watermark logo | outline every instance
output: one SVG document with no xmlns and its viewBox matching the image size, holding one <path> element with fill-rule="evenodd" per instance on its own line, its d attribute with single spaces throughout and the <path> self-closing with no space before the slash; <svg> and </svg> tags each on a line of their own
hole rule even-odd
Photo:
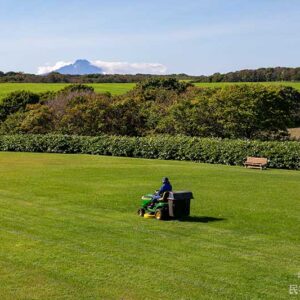
<svg viewBox="0 0 300 300">
<path fill-rule="evenodd" d="M 293 284 L 289 285 L 289 294 L 292 295 L 300 295 L 300 284 Z M 300 280 L 300 273 L 299 271 L 296 275 L 296 278 Z"/>
<path fill-rule="evenodd" d="M 299 294 L 300 286 L 296 285 L 289 285 L 289 294 L 292 295 L 297 295 Z"/>
</svg>

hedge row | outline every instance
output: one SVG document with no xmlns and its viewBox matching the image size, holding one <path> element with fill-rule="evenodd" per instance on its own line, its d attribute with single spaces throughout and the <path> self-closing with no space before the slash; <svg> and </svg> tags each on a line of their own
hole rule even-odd
<svg viewBox="0 0 300 300">
<path fill-rule="evenodd" d="M 181 160 L 232 165 L 242 165 L 247 156 L 256 156 L 267 157 L 269 160 L 269 167 L 274 168 L 300 169 L 300 142 L 288 141 L 283 142 L 275 141 L 255 141 L 203 138 L 197 138 L 182 136 L 169 136 L 133 137 L 109 136 L 104 135 L 95 137 L 81 136 L 51 135 L 0 135 L 0 151 L 44 152 L 51 153 L 77 153 L 131 157 L 173 160 Z"/>
</svg>

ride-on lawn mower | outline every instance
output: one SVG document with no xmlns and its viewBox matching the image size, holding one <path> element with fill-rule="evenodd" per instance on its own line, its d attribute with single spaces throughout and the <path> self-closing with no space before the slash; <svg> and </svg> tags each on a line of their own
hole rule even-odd
<svg viewBox="0 0 300 300">
<path fill-rule="evenodd" d="M 142 217 L 149 218 L 155 218 L 158 220 L 166 220 L 171 218 L 178 219 L 189 216 L 190 212 L 190 200 L 193 199 L 193 194 L 189 191 L 180 191 L 176 192 L 165 192 L 159 200 L 151 206 L 151 202 L 153 195 L 149 194 L 142 196 L 141 201 L 141 207 L 138 211 L 138 215 Z"/>
</svg>

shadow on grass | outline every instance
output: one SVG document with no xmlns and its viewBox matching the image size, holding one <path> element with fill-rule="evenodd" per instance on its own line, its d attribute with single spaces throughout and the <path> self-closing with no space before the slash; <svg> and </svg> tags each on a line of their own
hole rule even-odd
<svg viewBox="0 0 300 300">
<path fill-rule="evenodd" d="M 180 221 L 185 222 L 192 222 L 207 223 L 211 222 L 222 221 L 227 220 L 224 218 L 220 218 L 205 216 L 190 216 L 188 217 L 187 217 L 180 219 Z"/>
</svg>

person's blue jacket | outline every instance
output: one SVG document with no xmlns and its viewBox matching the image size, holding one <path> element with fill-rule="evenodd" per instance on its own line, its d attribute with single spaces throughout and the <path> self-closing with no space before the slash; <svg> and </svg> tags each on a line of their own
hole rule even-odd
<svg viewBox="0 0 300 300">
<path fill-rule="evenodd" d="M 172 184 L 171 186 L 170 182 L 164 182 L 159 191 L 159 193 L 161 196 L 164 192 L 169 191 L 169 192 L 172 191 Z"/>
</svg>

